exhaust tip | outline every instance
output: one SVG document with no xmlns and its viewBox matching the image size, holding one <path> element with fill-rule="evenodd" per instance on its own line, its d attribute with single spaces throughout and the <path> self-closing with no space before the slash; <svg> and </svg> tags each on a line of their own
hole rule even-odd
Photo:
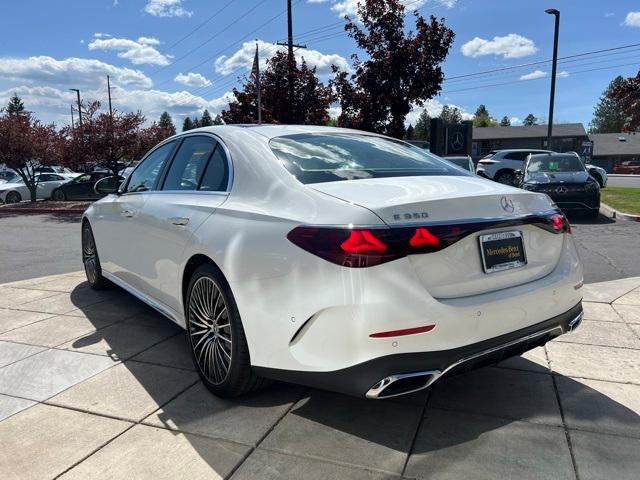
<svg viewBox="0 0 640 480">
<path fill-rule="evenodd" d="M 373 399 L 384 399 L 412 393 L 419 391 L 426 388 L 438 379 L 442 372 L 438 371 L 424 371 L 422 372 L 415 372 L 403 374 L 399 374 L 391 375 L 382 379 L 372 387 L 366 394 L 366 398 Z"/>
<path fill-rule="evenodd" d="M 570 321 L 568 325 L 569 329 L 569 333 L 570 332 L 574 330 L 580 325 L 582 321 L 584 316 L 584 312 L 580 312 L 574 319 Z"/>
</svg>

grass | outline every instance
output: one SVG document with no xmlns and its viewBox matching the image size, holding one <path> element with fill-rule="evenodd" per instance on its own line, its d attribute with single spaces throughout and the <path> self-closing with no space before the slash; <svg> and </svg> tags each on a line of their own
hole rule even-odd
<svg viewBox="0 0 640 480">
<path fill-rule="evenodd" d="M 602 202 L 621 212 L 631 214 L 640 215 L 640 188 L 614 187 L 607 187 L 601 191 Z"/>
</svg>

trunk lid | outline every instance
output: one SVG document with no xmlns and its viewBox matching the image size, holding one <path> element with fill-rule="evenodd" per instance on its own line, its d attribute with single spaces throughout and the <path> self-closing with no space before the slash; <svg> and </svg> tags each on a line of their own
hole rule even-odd
<svg viewBox="0 0 640 480">
<path fill-rule="evenodd" d="M 340 181 L 308 185 L 313 189 L 369 209 L 390 226 L 425 225 L 432 223 L 469 223 L 498 218 L 514 218 L 550 210 L 554 207 L 547 196 L 518 189 L 473 176 L 424 176 L 420 177 L 397 177 Z M 435 298 L 454 298 L 484 293 L 533 281 L 550 273 L 558 262 L 564 239 L 562 235 L 555 234 L 532 225 L 519 225 L 510 227 L 482 229 L 437 252 L 425 254 L 410 255 L 409 260 L 422 284 Z M 484 272 L 479 243 L 479 235 L 515 230 L 521 232 L 527 263 L 522 267 L 488 274 Z"/>
</svg>

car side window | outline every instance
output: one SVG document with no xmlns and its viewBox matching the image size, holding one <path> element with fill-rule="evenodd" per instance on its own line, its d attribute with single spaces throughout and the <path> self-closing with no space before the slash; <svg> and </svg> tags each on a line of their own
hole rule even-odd
<svg viewBox="0 0 640 480">
<path fill-rule="evenodd" d="M 199 190 L 204 191 L 226 191 L 229 177 L 229 169 L 228 160 L 222 145 L 218 144 L 206 167 L 204 174 L 200 182 Z"/>
<path fill-rule="evenodd" d="M 163 185 L 163 190 L 196 190 L 203 172 L 212 154 L 216 148 L 217 143 L 213 138 L 204 136 L 189 136 L 184 139 L 170 167 Z"/>
<path fill-rule="evenodd" d="M 38 181 L 41 182 L 53 181 L 58 180 L 57 175 L 49 174 L 41 174 Z"/>
<path fill-rule="evenodd" d="M 77 183 L 86 183 L 91 182 L 92 178 L 92 174 L 85 174 L 76 178 L 75 181 Z"/>
<path fill-rule="evenodd" d="M 131 175 L 126 190 L 127 193 L 148 191 L 154 188 L 157 178 L 172 152 L 175 145 L 174 140 L 161 146 L 148 155 L 134 171 Z"/>
<path fill-rule="evenodd" d="M 524 161 L 529 153 L 530 152 L 513 152 L 508 154 L 503 158 L 510 160 L 520 161 Z"/>
</svg>

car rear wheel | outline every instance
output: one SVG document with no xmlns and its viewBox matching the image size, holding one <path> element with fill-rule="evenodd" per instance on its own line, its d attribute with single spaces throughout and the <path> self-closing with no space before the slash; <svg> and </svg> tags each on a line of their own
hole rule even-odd
<svg viewBox="0 0 640 480">
<path fill-rule="evenodd" d="M 22 199 L 22 198 L 19 192 L 12 191 L 7 194 L 5 198 L 6 203 L 19 203 Z"/>
<path fill-rule="evenodd" d="M 189 341 L 193 360 L 200 377 L 208 389 L 217 396 L 228 398 L 235 397 L 249 392 L 262 386 L 265 380 L 255 375 L 252 371 L 248 347 L 241 320 L 233 295 L 222 275 L 213 265 L 205 264 L 196 269 L 189 284 L 185 305 Z"/>
<path fill-rule="evenodd" d="M 64 191 L 60 189 L 55 189 L 52 195 L 53 200 L 58 201 L 66 201 L 66 195 Z"/>
<path fill-rule="evenodd" d="M 507 171 L 501 171 L 495 175 L 494 180 L 499 183 L 508 185 L 512 186 L 515 185 L 515 176 L 513 172 Z"/>
<path fill-rule="evenodd" d="M 82 256 L 87 280 L 91 287 L 96 290 L 102 290 L 108 286 L 108 281 L 103 277 L 99 258 L 92 230 L 88 222 L 86 222 L 82 228 Z"/>
</svg>

